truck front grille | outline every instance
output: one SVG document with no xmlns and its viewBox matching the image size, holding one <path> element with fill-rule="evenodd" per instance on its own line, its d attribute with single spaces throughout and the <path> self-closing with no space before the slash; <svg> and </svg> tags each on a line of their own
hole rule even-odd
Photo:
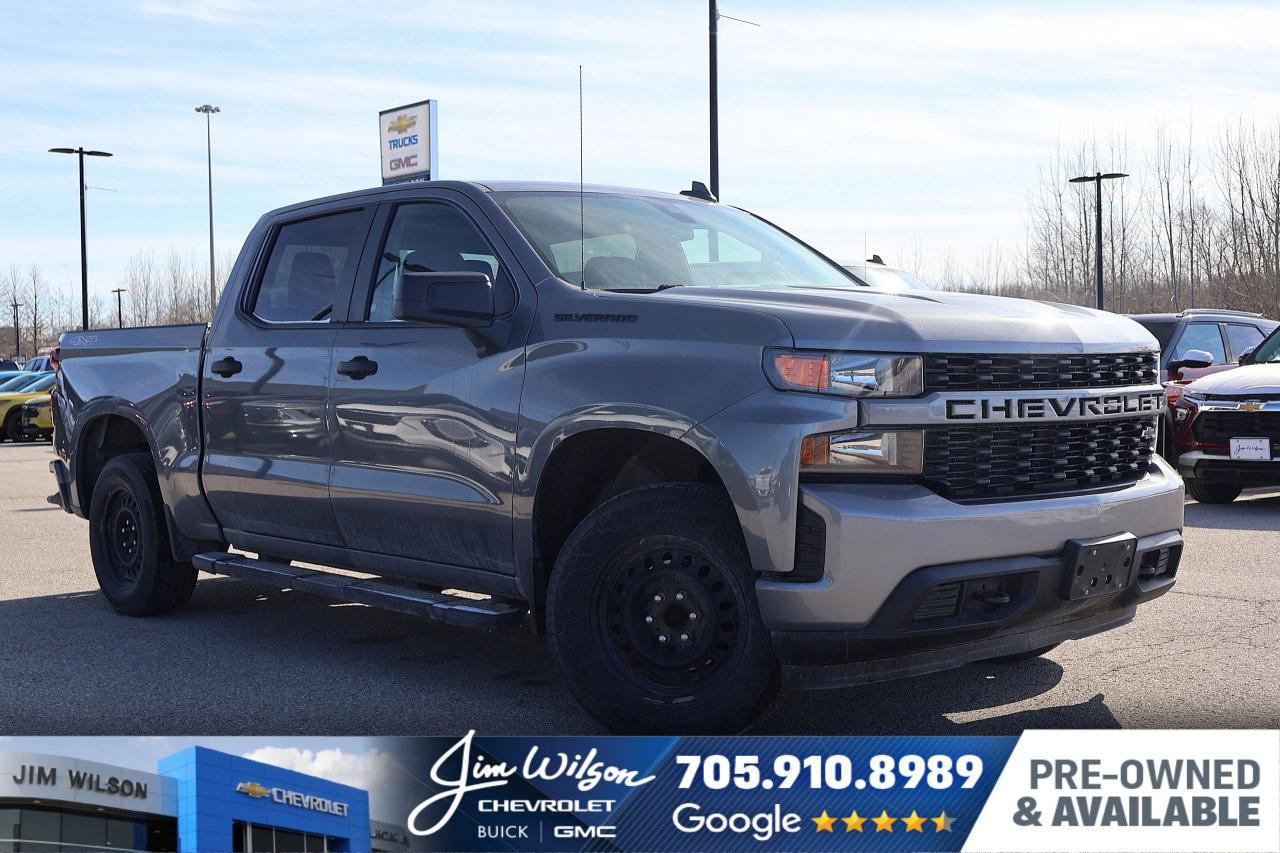
<svg viewBox="0 0 1280 853">
<path fill-rule="evenodd" d="M 937 492 L 956 501 L 1027 497 L 1119 485 L 1139 479 L 1148 468 L 1154 447 L 1156 424 L 1155 418 L 1133 418 L 1089 423 L 1042 425 L 1012 425 L 930 429 L 926 431 L 923 477 Z"/>
<path fill-rule="evenodd" d="M 1157 382 L 1159 368 L 1155 354 L 1151 352 L 1105 354 L 1057 354 L 1035 355 L 1005 354 L 931 354 L 924 357 L 926 391 L 979 391 L 1096 388 L 1149 385 Z"/>
<path fill-rule="evenodd" d="M 1280 411 L 1247 412 L 1243 411 L 1210 411 L 1200 413 L 1193 424 L 1193 432 L 1200 442 L 1226 444 L 1233 437 L 1269 437 L 1274 442 L 1280 442 Z"/>
</svg>

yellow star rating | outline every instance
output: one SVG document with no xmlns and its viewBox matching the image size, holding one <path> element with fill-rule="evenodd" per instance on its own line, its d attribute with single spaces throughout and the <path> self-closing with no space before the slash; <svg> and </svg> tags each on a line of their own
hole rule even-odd
<svg viewBox="0 0 1280 853">
<path fill-rule="evenodd" d="M 861 816 L 855 809 L 846 817 L 834 817 L 824 809 L 820 816 L 810 818 L 815 824 L 815 832 L 834 832 L 834 824 L 838 820 L 844 823 L 846 832 L 864 832 L 864 825 L 869 819 L 875 824 L 875 832 L 893 832 L 893 825 L 901 820 L 904 827 L 903 831 L 926 833 L 925 825 L 931 822 L 934 826 L 934 833 L 953 832 L 954 818 L 943 811 L 936 817 L 921 816 L 914 808 L 908 817 L 892 817 L 883 809 L 879 817 Z"/>
</svg>

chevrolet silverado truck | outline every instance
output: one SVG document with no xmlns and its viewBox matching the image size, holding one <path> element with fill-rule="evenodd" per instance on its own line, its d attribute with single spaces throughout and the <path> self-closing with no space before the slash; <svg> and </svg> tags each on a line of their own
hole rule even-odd
<svg viewBox="0 0 1280 853">
<path fill-rule="evenodd" d="M 54 397 L 56 503 L 88 520 L 93 563 L 104 597 L 123 615 L 168 613 L 189 600 L 200 570 L 486 630 L 526 624 L 546 633 L 551 656 L 577 700 L 616 731 L 734 731 L 765 711 L 781 689 L 864 685 L 993 659 L 1035 656 L 1062 642 L 1119 627 L 1173 584 L 1182 546 L 1183 482 L 1153 451 L 1163 401 L 1157 342 L 1132 320 L 1083 308 L 955 293 L 875 291 L 787 232 L 696 187 L 678 194 L 573 185 L 450 181 L 391 186 L 305 202 L 266 214 L 248 236 L 210 325 L 65 333 Z"/>
<path fill-rule="evenodd" d="M 1241 360 L 1239 368 L 1204 376 L 1185 387 L 1173 410 L 1175 458 L 1190 495 L 1201 503 L 1231 503 L 1248 487 L 1280 486 L 1280 330 L 1275 331 Z"/>
</svg>

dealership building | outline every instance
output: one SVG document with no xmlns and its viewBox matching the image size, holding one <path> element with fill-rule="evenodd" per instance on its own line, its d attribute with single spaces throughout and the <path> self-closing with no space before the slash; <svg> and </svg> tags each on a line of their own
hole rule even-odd
<svg viewBox="0 0 1280 853">
<path fill-rule="evenodd" d="M 386 824 L 371 824 L 367 791 L 199 746 L 160 759 L 155 774 L 62 756 L 0 751 L 0 853 L 72 853 L 113 849 L 139 851 L 232 851 L 236 853 L 369 853 L 400 848 L 403 835 Z"/>
</svg>

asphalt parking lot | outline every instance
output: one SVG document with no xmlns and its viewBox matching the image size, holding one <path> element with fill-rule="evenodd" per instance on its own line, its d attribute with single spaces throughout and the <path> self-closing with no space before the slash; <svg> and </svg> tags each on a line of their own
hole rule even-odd
<svg viewBox="0 0 1280 853">
<path fill-rule="evenodd" d="M 173 616 L 141 620 L 118 617 L 98 594 L 88 552 L 86 523 L 44 502 L 54 486 L 47 469 L 49 446 L 4 444 L 0 446 L 0 735 L 226 734 L 443 735 L 473 728 L 485 734 L 572 734 L 602 731 L 572 700 L 556 679 L 542 641 L 522 631 L 493 635 L 465 632 L 394 614 L 203 576 L 190 605 Z M 879 687 L 794 695 L 754 732 L 765 734 L 1013 734 L 1027 728 L 1204 727 L 1280 727 L 1280 492 L 1253 492 L 1229 507 L 1187 504 L 1187 551 L 1175 590 L 1144 608 L 1124 629 L 1062 646 L 1044 659 L 1018 664 L 985 664 Z"/>
</svg>

